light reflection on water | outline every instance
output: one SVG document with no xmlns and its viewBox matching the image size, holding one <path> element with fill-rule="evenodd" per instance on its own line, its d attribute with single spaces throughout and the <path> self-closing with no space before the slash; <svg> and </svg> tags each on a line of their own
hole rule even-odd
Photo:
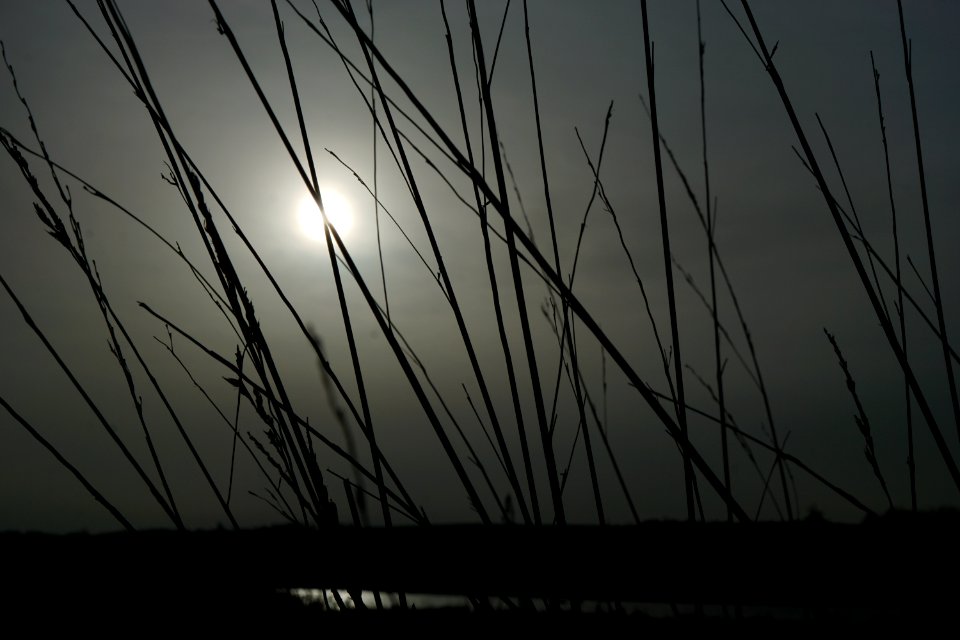
<svg viewBox="0 0 960 640">
<path fill-rule="evenodd" d="M 298 598 L 305 604 L 322 606 L 330 610 L 340 610 L 337 597 L 342 601 L 347 608 L 356 608 L 353 598 L 347 590 L 336 590 L 336 597 L 332 589 L 298 588 L 289 589 L 290 594 Z M 422 609 L 450 607 L 471 607 L 468 597 L 454 596 L 419 594 L 406 594 L 407 606 Z M 380 592 L 382 607 L 388 609 L 400 606 L 400 602 L 396 594 Z M 368 608 L 374 608 L 378 605 L 373 591 L 362 590 L 360 596 L 363 605 Z"/>
<path fill-rule="evenodd" d="M 779 620 L 800 620 L 811 613 L 801 607 L 777 606 L 750 606 L 734 607 L 719 605 L 672 605 L 660 603 L 619 602 L 615 604 L 595 601 L 585 601 L 574 604 L 568 601 L 560 605 L 560 609 L 567 610 L 574 608 L 582 612 L 608 612 L 637 613 L 654 618 L 688 617 L 692 615 L 705 616 L 709 618 L 725 618 L 732 615 L 738 618 L 765 618 Z M 448 595 L 414 594 L 405 595 L 408 607 L 416 609 L 431 609 L 452 607 L 474 609 L 474 604 L 469 597 Z M 332 589 L 294 588 L 287 591 L 306 605 L 320 606 L 328 610 L 337 611 L 341 609 Z M 513 609 L 520 605 L 519 599 L 511 598 L 509 604 L 498 598 L 491 598 L 486 601 L 492 609 Z M 380 592 L 383 609 L 397 608 L 401 605 L 396 593 Z M 360 596 L 364 606 L 371 609 L 377 607 L 374 591 L 362 590 Z M 336 590 L 340 600 L 348 610 L 357 608 L 348 590 Z M 541 599 L 534 599 L 526 604 L 541 612 L 548 608 L 546 602 Z"/>
<path fill-rule="evenodd" d="M 627 613 L 638 611 L 654 615 L 669 615 L 676 612 L 666 605 L 645 605 L 638 603 L 620 602 L 615 604 L 595 601 L 582 601 L 575 604 L 567 601 L 553 603 L 563 610 L 578 610 L 584 612 L 598 612 L 618 610 Z M 339 590 L 308 588 L 294 588 L 287 591 L 306 605 L 318 605 L 332 611 L 340 610 L 339 601 L 348 609 L 356 608 L 352 595 L 346 590 Z M 409 608 L 420 609 L 431 609 L 452 607 L 474 609 L 476 604 L 466 596 L 406 593 L 405 597 Z M 542 612 L 549 608 L 547 602 L 540 598 L 526 599 L 511 598 L 506 601 L 502 598 L 487 598 L 484 604 L 495 610 L 505 610 L 526 607 Z M 401 605 L 397 594 L 380 592 L 383 609 L 397 608 Z M 376 599 L 373 591 L 364 590 L 359 593 L 363 604 L 367 608 L 376 608 Z"/>
<path fill-rule="evenodd" d="M 340 590 L 305 588 L 295 588 L 288 591 L 293 596 L 301 600 L 304 604 L 321 606 L 333 611 L 340 610 L 337 597 L 343 602 L 345 609 L 356 609 L 353 598 L 347 590 Z M 418 609 L 431 609 L 452 607 L 474 609 L 475 604 L 470 597 L 453 595 L 419 594 L 405 593 L 407 607 Z M 526 606 L 542 612 L 548 609 L 547 603 L 541 598 L 525 599 L 523 606 L 519 598 L 510 598 L 508 602 L 501 598 L 486 598 L 485 605 L 494 610 L 506 610 Z M 396 593 L 380 592 L 383 609 L 397 608 L 401 605 Z M 577 603 L 577 608 L 582 611 L 597 611 L 604 610 L 607 603 L 589 601 Z M 362 590 L 360 595 L 363 605 L 369 609 L 377 606 L 374 591 Z M 619 603 L 618 606 L 625 611 L 633 611 L 637 606 L 631 603 Z M 560 609 L 572 609 L 572 603 L 566 601 L 560 604 Z"/>
</svg>

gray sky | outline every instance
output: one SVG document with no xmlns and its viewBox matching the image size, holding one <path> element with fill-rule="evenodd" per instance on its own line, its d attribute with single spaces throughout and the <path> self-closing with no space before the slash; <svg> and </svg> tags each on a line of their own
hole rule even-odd
<svg viewBox="0 0 960 640">
<path fill-rule="evenodd" d="M 815 183 L 790 149 L 797 141 L 773 85 L 732 19 L 718 2 L 703 2 L 710 183 L 719 208 L 717 243 L 756 345 L 778 431 L 788 451 L 877 510 L 886 507 L 853 419 L 855 408 L 822 327 L 838 336 L 877 440 L 878 458 L 897 507 L 909 507 L 903 379 Z M 333 366 L 353 395 L 356 390 L 326 248 L 303 236 L 296 210 L 306 191 L 206 2 L 119 2 L 176 134 L 224 200 L 302 315 L 322 338 Z M 596 162 L 606 109 L 614 107 L 600 176 L 649 297 L 661 336 L 670 336 L 650 126 L 637 96 L 647 94 L 639 2 L 531 2 L 529 12 L 549 176 L 563 270 L 568 277 L 593 181 L 574 129 Z M 929 281 L 914 145 L 895 2 L 770 2 L 753 7 L 797 111 L 836 197 L 847 203 L 814 114 L 819 113 L 831 136 L 867 236 L 892 266 L 893 245 L 870 51 L 880 72 L 902 247 Z M 175 188 L 162 180 L 165 156 L 146 111 L 66 3 L 9 0 L 0 4 L 0 36 L 51 156 L 142 217 L 213 277 L 198 234 Z M 229 358 L 238 341 L 182 262 L 142 228 L 68 179 L 90 257 L 96 261 L 104 287 L 224 490 L 228 483 L 232 434 L 155 337 L 166 340 L 165 327 L 136 306 L 144 301 Z M 108 336 L 83 276 L 34 216 L 31 191 L 8 156 L 0 158 L 0 271 L 143 464 L 150 461 L 121 372 L 108 349 Z M 60 449 L 137 527 L 169 526 L 163 514 L 5 294 L 0 297 L 0 394 Z M 329 149 L 373 185 L 373 121 L 338 57 L 283 3 L 283 16 L 322 187 L 339 191 L 352 206 L 354 223 L 344 242 L 376 295 L 383 301 L 372 198 Z M 958 4 L 928 0 L 906 3 L 931 212 L 949 334 L 959 316 L 956 204 L 960 199 L 955 173 L 960 81 L 956 73 Z M 474 518 L 459 483 L 355 284 L 348 283 L 348 297 L 380 445 L 414 498 L 436 522 Z M 381 211 L 382 249 L 391 317 L 416 351 L 503 495 L 510 489 L 460 385 L 481 409 L 477 385 L 442 292 L 403 237 Z M 428 165 L 414 155 L 413 167 L 517 465 L 520 452 L 486 272 L 479 223 Z M 611 217 L 597 201 L 589 212 L 573 290 L 651 388 L 668 388 L 649 321 Z M 117 524 L 17 423 L 0 414 L 0 529 L 100 530 Z M 642 518 L 681 517 L 685 509 L 680 455 L 654 415 L 607 359 L 606 432 Z M 543 254 L 553 256 L 540 171 L 521 2 L 512 2 L 491 83 L 499 134 L 517 185 L 508 184 L 515 212 L 520 198 Z M 695 2 L 650 2 L 660 127 L 703 202 Z M 375 2 L 375 42 L 458 145 L 463 146 L 439 2 Z M 300 414 L 337 443 L 342 441 L 308 345 L 223 216 L 217 218 Z M 221 7 L 289 135 L 300 140 L 269 3 L 235 0 Z M 187 525 L 212 527 L 225 519 L 142 372 L 135 369 L 137 388 Z M 954 455 L 960 454 L 939 345 L 914 312 L 907 314 L 912 362 Z M 494 251 L 543 510 L 550 517 L 548 489 L 505 246 L 496 240 Z M 707 241 L 674 170 L 665 166 L 666 200 L 675 258 L 703 287 L 708 283 Z M 676 271 L 683 363 L 713 381 L 711 317 Z M 429 244 L 410 195 L 381 137 L 376 168 L 380 198 L 436 272 Z M 914 410 L 920 507 L 956 504 L 956 493 L 922 418 Z M 762 398 L 730 347 L 725 345 L 727 406 L 743 430 L 767 440 Z M 560 351 L 542 312 L 548 290 L 528 268 L 524 282 L 545 394 L 551 400 Z M 264 480 L 245 452 L 239 453 L 231 503 L 242 525 L 276 522 L 278 515 L 248 491 L 263 495 Z M 481 132 L 466 12 L 460 2 L 447 3 L 476 153 Z M 221 368 L 177 337 L 174 349 L 226 414 L 232 417 L 237 400 Z M 563 500 L 572 521 L 596 518 L 582 443 L 578 440 Z M 734 494 L 752 515 L 764 484 L 739 445 L 731 439 Z M 794 470 L 802 514 L 815 505 L 834 518 L 859 517 L 814 480 Z M 566 468 L 578 422 L 572 391 L 564 379 L 554 439 L 561 471 Z M 0 126 L 35 147 L 24 111 L 6 73 L 0 85 Z M 605 397 L 599 345 L 582 326 L 576 327 L 582 367 L 592 397 Z M 630 515 L 605 452 L 599 450 L 600 483 L 610 520 L 627 521 Z M 470 201 L 469 183 L 404 119 L 399 125 Z M 691 418 L 692 440 L 719 473 L 719 432 L 713 423 Z M 505 2 L 481 2 L 481 24 L 489 67 Z M 328 25 L 352 61 L 366 68 L 355 39 L 332 8 L 320 3 Z M 690 405 L 716 413 L 715 405 L 688 368 L 684 373 Z M 720 312 L 738 350 L 748 353 L 728 295 L 721 295 Z M 905 263 L 907 287 L 933 318 L 931 302 Z M 324 477 L 343 518 L 348 517 L 341 482 L 329 473 Z M 77 3 L 100 34 L 108 34 L 94 2 Z M 349 475 L 346 464 L 320 448 L 320 467 Z M 240 430 L 262 433 L 254 411 L 241 407 Z M 724 513 L 714 493 L 703 485 L 704 505 L 711 518 Z M 489 511 L 496 509 L 473 464 L 465 463 Z M 410 104 L 389 81 L 385 89 L 410 114 Z M 31 162 L 50 194 L 56 193 L 40 162 Z M 764 475 L 773 456 L 754 449 Z M 896 290 L 880 277 L 889 304 Z M 768 497 L 761 515 L 778 516 Z M 294 2 L 315 19 L 311 3 Z M 468 456 L 446 419 L 464 461 Z M 487 143 L 488 180 L 495 185 Z"/>
</svg>

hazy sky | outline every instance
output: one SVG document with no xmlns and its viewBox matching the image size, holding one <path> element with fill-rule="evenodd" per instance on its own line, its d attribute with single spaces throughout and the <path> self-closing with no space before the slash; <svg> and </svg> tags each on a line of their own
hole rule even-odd
<svg viewBox="0 0 960 640">
<path fill-rule="evenodd" d="M 882 469 L 897 506 L 909 507 L 903 379 L 815 183 L 791 149 L 797 139 L 765 69 L 719 1 L 702 6 L 711 191 L 718 205 L 717 243 L 757 348 L 776 424 L 785 449 L 877 510 L 886 508 L 852 416 L 856 410 L 823 327 L 838 336 L 871 424 Z M 356 391 L 326 247 L 304 235 L 296 214 L 306 191 L 206 2 L 126 0 L 118 3 L 177 136 L 214 186 L 304 318 L 321 337 L 334 368 L 352 394 Z M 647 94 L 639 2 L 530 1 L 529 14 L 546 155 L 563 272 L 568 277 L 594 181 L 575 131 L 596 163 L 606 110 L 614 102 L 601 176 L 665 340 L 669 329 L 651 130 L 638 96 Z M 870 51 L 880 73 L 902 247 L 929 282 L 914 144 L 895 1 L 757 2 L 754 10 L 799 116 L 837 199 L 848 203 L 814 114 L 827 126 L 868 239 L 892 266 L 893 241 Z M 0 4 L 0 36 L 51 157 L 142 217 L 213 278 L 213 271 L 178 191 L 163 180 L 166 158 L 145 108 L 65 2 L 6 0 Z M 238 341 L 184 264 L 144 229 L 67 178 L 89 256 L 96 262 L 104 287 L 225 492 L 233 434 L 155 337 L 167 341 L 166 328 L 136 305 L 142 300 L 230 359 Z M 108 335 L 83 275 L 37 221 L 29 188 L 6 153 L 0 161 L 0 272 L 145 467 L 149 457 L 123 377 L 108 347 Z M 381 200 L 428 261 L 431 274 L 381 210 L 382 251 L 391 317 L 410 342 L 503 495 L 510 489 L 460 385 L 486 418 L 453 315 L 434 279 L 437 265 L 405 182 L 380 137 L 376 173 Z M 169 526 L 162 512 L 5 294 L 0 297 L 0 392 L 138 526 Z M 374 129 L 369 112 L 338 56 L 280 3 L 322 188 L 342 193 L 355 219 L 344 241 L 374 293 L 383 301 L 372 198 L 329 148 L 372 186 Z M 931 211 L 949 334 L 960 316 L 956 159 L 960 81 L 956 73 L 960 5 L 940 0 L 905 2 Z M 355 284 L 346 287 L 380 445 L 417 502 L 437 521 L 473 518 L 465 495 Z M 604 376 L 598 342 L 577 326 L 582 368 L 591 394 L 606 409 L 608 437 L 642 518 L 679 517 L 685 513 L 680 455 L 651 411 L 608 359 Z M 408 149 L 435 230 L 517 464 L 519 447 L 486 271 L 479 222 L 430 166 Z M 668 390 L 647 313 L 611 217 L 597 200 L 589 211 L 573 290 L 651 388 Z M 0 529 L 112 529 L 116 522 L 5 412 L 0 417 Z M 551 257 L 523 23 L 523 2 L 510 2 L 491 87 L 502 149 L 516 181 L 507 183 L 515 212 L 522 203 L 541 251 Z M 649 3 L 661 129 L 702 203 L 704 195 L 695 1 Z M 439 1 L 373 2 L 375 43 L 457 144 L 464 147 Z M 308 344 L 222 215 L 217 221 L 256 308 L 299 413 L 335 442 L 343 442 Z M 221 7 L 298 152 L 303 153 L 269 1 L 224 0 Z M 212 526 L 225 520 L 142 371 L 135 368 L 136 388 L 188 526 Z M 717 413 L 694 372 L 714 381 L 711 317 L 677 271 L 679 327 L 689 404 Z M 954 455 L 960 455 L 939 346 L 916 313 L 907 314 L 911 359 Z M 708 280 L 706 238 L 673 168 L 665 166 L 666 200 L 675 259 L 704 287 Z M 506 251 L 496 240 L 494 252 L 543 508 L 549 520 L 548 490 Z M 766 440 L 768 427 L 761 396 L 730 347 L 725 345 L 727 406 L 742 429 Z M 923 420 L 914 412 L 921 507 L 956 504 L 956 493 Z M 548 290 L 528 268 L 524 283 L 546 398 L 552 398 L 560 351 L 542 310 Z M 454 0 L 446 2 L 476 153 L 482 136 L 466 9 Z M 239 452 L 231 503 L 242 525 L 273 523 L 279 516 L 248 491 L 263 495 L 264 480 L 245 452 Z M 233 417 L 236 398 L 223 369 L 176 336 L 174 349 L 226 415 Z M 577 441 L 564 498 L 571 520 L 590 521 L 595 514 L 581 441 Z M 764 484 L 739 445 L 731 440 L 734 494 L 752 515 Z M 0 126 L 35 148 L 27 117 L 7 73 L 0 82 Z M 859 517 L 819 483 L 794 470 L 802 513 L 815 506 L 838 518 Z M 555 437 L 558 465 L 565 470 L 578 423 L 572 391 L 564 378 Z M 402 117 L 398 124 L 469 202 L 473 197 L 465 178 Z M 605 452 L 599 452 L 600 482 L 610 520 L 627 521 L 630 515 Z M 356 39 L 333 8 L 320 2 L 325 21 L 351 61 L 366 69 Z M 690 419 L 692 440 L 719 473 L 719 432 L 708 420 Z M 506 2 L 483 2 L 480 18 L 489 68 Z M 721 318 L 742 354 L 748 353 L 728 295 L 720 296 Z M 905 285 L 933 318 L 932 303 L 905 262 Z M 112 46 L 95 3 L 78 0 L 78 8 Z M 350 475 L 347 465 L 320 448 L 320 468 Z M 242 406 L 239 430 L 263 433 L 253 410 Z M 347 515 L 340 479 L 325 475 L 333 499 Z M 717 496 L 702 487 L 709 516 L 723 515 Z M 384 88 L 409 114 L 414 112 L 392 81 Z M 56 191 L 39 161 L 30 161 L 51 196 Z M 763 475 L 769 472 L 773 456 L 754 448 Z M 496 184 L 486 140 L 487 180 Z M 315 22 L 312 3 L 294 1 Z M 466 462 L 472 480 L 483 487 L 475 465 Z M 468 455 L 443 414 L 464 461 Z M 761 515 L 778 516 L 768 497 Z M 496 512 L 488 491 L 480 489 L 487 509 Z M 889 303 L 896 290 L 880 276 Z M 354 2 L 367 26 L 366 3 Z"/>
</svg>

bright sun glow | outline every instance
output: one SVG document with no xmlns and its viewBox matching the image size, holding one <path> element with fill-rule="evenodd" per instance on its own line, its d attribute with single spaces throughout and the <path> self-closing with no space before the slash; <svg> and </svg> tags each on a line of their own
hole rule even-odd
<svg viewBox="0 0 960 640">
<path fill-rule="evenodd" d="M 346 238 L 353 224 L 353 218 L 351 208 L 345 197 L 335 190 L 331 189 L 321 189 L 321 197 L 327 216 L 341 237 Z M 300 200 L 297 207 L 297 218 L 302 233 L 307 237 L 313 240 L 320 241 L 324 239 L 324 228 L 322 216 L 311 195 L 307 193 Z"/>
</svg>

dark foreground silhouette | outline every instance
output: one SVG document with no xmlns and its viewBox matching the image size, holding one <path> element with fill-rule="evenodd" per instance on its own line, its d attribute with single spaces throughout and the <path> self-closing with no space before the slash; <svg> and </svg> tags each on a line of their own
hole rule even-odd
<svg viewBox="0 0 960 640">
<path fill-rule="evenodd" d="M 836 524 L 819 521 L 750 524 L 651 522 L 636 526 L 587 527 L 447 526 L 390 529 L 341 527 L 319 532 L 285 526 L 260 530 L 53 535 L 29 533 L 0 533 L 2 608 L 5 618 L 21 616 L 41 621 L 51 614 L 87 623 L 122 620 L 135 613 L 139 620 L 211 619 L 223 624 L 355 626 L 369 624 L 493 627 L 548 626 L 566 630 L 622 627 L 725 626 L 760 629 L 845 624 L 921 624 L 950 616 L 960 593 L 953 578 L 960 574 L 960 520 L 954 512 L 917 515 L 893 514 L 856 524 Z M 307 604 L 289 592 L 301 588 L 468 596 L 463 607 L 331 610 L 319 604 Z M 659 604 L 669 617 L 655 616 L 636 603 Z"/>
</svg>

